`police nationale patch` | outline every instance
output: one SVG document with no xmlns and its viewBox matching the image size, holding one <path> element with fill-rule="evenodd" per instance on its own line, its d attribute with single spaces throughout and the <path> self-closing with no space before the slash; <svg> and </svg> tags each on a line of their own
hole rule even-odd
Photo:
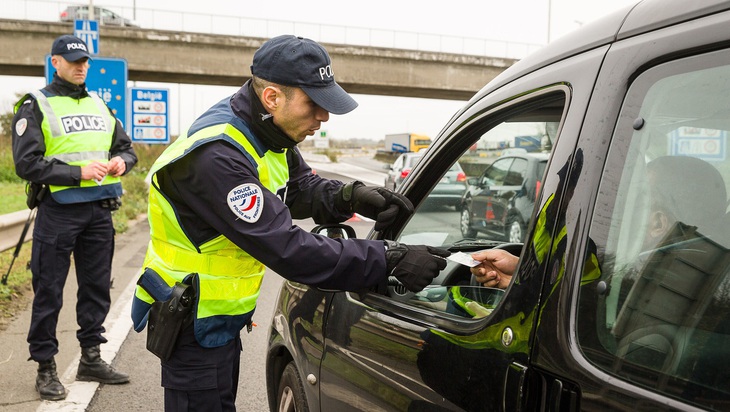
<svg viewBox="0 0 730 412">
<path fill-rule="evenodd" d="M 264 201 L 263 193 L 259 186 L 252 184 L 243 184 L 236 187 L 229 192 L 227 198 L 228 205 L 232 212 L 239 218 L 247 222 L 252 223 L 257 222 L 262 213 Z"/>
<path fill-rule="evenodd" d="M 17 121 L 16 126 L 16 132 L 18 136 L 22 136 L 26 130 L 27 128 L 27 120 L 26 118 L 22 118 Z"/>
</svg>

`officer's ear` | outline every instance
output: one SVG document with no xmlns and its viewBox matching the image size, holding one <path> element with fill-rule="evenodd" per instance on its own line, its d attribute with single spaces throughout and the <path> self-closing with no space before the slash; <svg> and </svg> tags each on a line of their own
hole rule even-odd
<svg viewBox="0 0 730 412">
<path fill-rule="evenodd" d="M 268 85 L 270 86 L 265 87 L 261 94 L 261 100 L 263 105 L 269 113 L 274 113 L 279 106 L 283 93 L 281 89 L 272 85 Z"/>
<path fill-rule="evenodd" d="M 57 55 L 52 55 L 51 60 L 52 66 L 56 69 L 58 69 L 59 65 L 60 57 Z"/>
</svg>

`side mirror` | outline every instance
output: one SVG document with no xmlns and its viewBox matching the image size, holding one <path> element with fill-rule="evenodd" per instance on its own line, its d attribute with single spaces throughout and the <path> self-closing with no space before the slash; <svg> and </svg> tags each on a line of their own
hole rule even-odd
<svg viewBox="0 0 730 412">
<path fill-rule="evenodd" d="M 335 223 L 331 224 L 327 224 L 319 225 L 313 228 L 310 232 L 331 238 L 335 238 L 352 239 L 357 238 L 355 230 L 351 226 L 339 223 Z"/>
<path fill-rule="evenodd" d="M 354 239 L 356 238 L 356 231 L 350 226 L 339 223 L 333 223 L 331 224 L 324 224 L 315 226 L 310 232 L 313 233 L 331 238 Z M 315 287 L 318 291 L 326 293 L 333 293 L 342 292 L 341 290 L 327 289 L 319 287 Z"/>
<path fill-rule="evenodd" d="M 471 178 L 467 178 L 467 184 L 470 186 L 477 186 L 479 179 L 480 178 L 474 177 L 469 177 Z"/>
</svg>

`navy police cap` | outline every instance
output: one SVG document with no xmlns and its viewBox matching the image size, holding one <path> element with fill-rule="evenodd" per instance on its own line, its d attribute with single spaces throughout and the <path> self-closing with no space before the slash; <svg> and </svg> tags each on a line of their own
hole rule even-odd
<svg viewBox="0 0 730 412">
<path fill-rule="evenodd" d="M 84 58 L 91 58 L 86 43 L 79 38 L 72 35 L 62 35 L 54 40 L 51 50 L 51 55 L 59 55 L 69 62 L 74 62 Z"/>
<path fill-rule="evenodd" d="M 282 85 L 298 87 L 304 91 L 312 101 L 325 110 L 334 114 L 345 114 L 355 109 L 359 104 L 340 86 L 336 83 L 330 57 L 325 49 L 315 41 L 291 35 L 281 35 L 266 41 L 254 54 L 251 71 L 254 76 Z"/>
</svg>

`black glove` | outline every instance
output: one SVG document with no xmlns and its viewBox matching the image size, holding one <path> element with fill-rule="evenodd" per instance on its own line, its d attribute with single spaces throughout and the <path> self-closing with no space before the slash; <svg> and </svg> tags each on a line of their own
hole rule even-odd
<svg viewBox="0 0 730 412">
<path fill-rule="evenodd" d="M 446 258 L 452 253 L 447 250 L 429 246 L 421 245 L 407 245 L 400 243 L 386 240 L 387 249 L 386 252 L 386 266 L 389 274 L 396 277 L 407 289 L 413 292 L 418 292 L 430 284 L 433 279 L 446 267 Z"/>
<path fill-rule="evenodd" d="M 380 186 L 367 186 L 358 181 L 353 181 L 343 186 L 337 200 L 339 210 L 357 213 L 364 216 L 375 220 L 374 230 L 380 231 L 392 224 L 400 212 L 409 214 L 413 213 L 414 208 L 409 199 L 402 195 Z"/>
</svg>

